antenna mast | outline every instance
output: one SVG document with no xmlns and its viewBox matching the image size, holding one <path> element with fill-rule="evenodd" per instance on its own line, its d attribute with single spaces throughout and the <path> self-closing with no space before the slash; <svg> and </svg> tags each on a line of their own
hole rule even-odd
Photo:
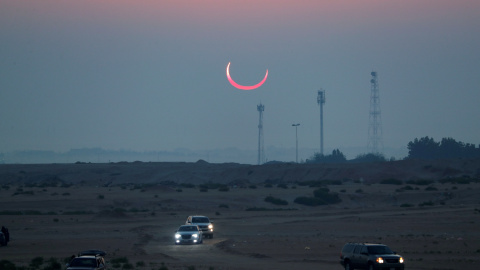
<svg viewBox="0 0 480 270">
<path fill-rule="evenodd" d="M 324 143 L 323 130 L 323 106 L 325 103 L 325 89 L 324 91 L 321 87 L 319 91 L 318 89 L 317 102 L 320 107 L 320 154 L 323 155 L 324 153 L 324 148 L 323 141 Z"/>
<path fill-rule="evenodd" d="M 259 113 L 259 122 L 258 127 L 259 131 L 258 136 L 258 159 L 257 164 L 260 165 L 264 162 L 264 147 L 263 128 L 263 117 L 264 105 L 260 103 L 261 104 L 257 105 L 257 110 Z"/>
</svg>

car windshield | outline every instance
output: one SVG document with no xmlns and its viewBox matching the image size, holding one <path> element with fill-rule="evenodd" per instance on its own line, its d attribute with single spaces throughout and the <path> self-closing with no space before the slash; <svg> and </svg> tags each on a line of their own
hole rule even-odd
<svg viewBox="0 0 480 270">
<path fill-rule="evenodd" d="M 209 223 L 209 219 L 205 217 L 194 217 L 193 219 L 192 217 L 192 222 L 195 223 Z"/>
<path fill-rule="evenodd" d="M 369 254 L 393 254 L 393 253 L 389 247 L 387 246 L 369 246 L 368 249 Z"/>
<path fill-rule="evenodd" d="M 74 267 L 96 267 L 96 259 L 94 258 L 75 258 L 70 262 L 69 266 Z"/>
<path fill-rule="evenodd" d="M 198 231 L 197 227 L 195 226 L 181 226 L 178 231 Z"/>
</svg>

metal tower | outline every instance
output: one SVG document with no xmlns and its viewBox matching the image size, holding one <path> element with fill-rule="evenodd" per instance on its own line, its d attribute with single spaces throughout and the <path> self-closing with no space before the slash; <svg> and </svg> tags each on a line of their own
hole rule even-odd
<svg viewBox="0 0 480 270">
<path fill-rule="evenodd" d="M 257 164 L 260 165 L 263 163 L 264 163 L 264 148 L 263 129 L 263 117 L 264 105 L 261 104 L 257 105 L 257 110 L 259 113 L 259 122 L 258 127 L 259 131 L 258 136 L 258 160 Z"/>
<path fill-rule="evenodd" d="M 320 107 L 320 154 L 323 155 L 324 153 L 324 148 L 323 141 L 324 143 L 323 130 L 323 106 L 325 103 L 325 91 L 321 88 L 322 89 L 318 90 L 317 101 Z"/>
<path fill-rule="evenodd" d="M 369 118 L 368 139 L 368 143 L 367 147 L 369 152 L 377 154 L 383 152 L 382 130 L 381 121 L 380 99 L 379 96 L 379 89 L 377 72 L 373 71 L 371 73 L 372 78 L 370 79 L 371 84 L 371 88 L 370 107 Z"/>
</svg>

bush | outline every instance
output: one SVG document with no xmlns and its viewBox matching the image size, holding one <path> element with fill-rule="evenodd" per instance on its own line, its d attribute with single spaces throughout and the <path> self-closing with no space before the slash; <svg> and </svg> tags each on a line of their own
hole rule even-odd
<svg viewBox="0 0 480 270">
<path fill-rule="evenodd" d="M 264 200 L 265 202 L 269 202 L 276 205 L 288 205 L 288 202 L 285 200 L 278 198 L 276 198 L 272 196 L 267 196 Z"/>
<path fill-rule="evenodd" d="M 341 200 L 338 195 L 337 193 L 329 193 L 329 189 L 327 188 L 320 188 L 316 190 L 314 190 L 314 197 L 324 202 L 324 204 L 333 204 L 341 202 Z"/>
<path fill-rule="evenodd" d="M 219 186 L 218 190 L 224 192 L 225 192 L 229 191 L 229 187 L 225 185 L 220 187 Z"/>
<path fill-rule="evenodd" d="M 7 260 L 0 260 L 0 269 L 5 270 L 16 270 L 16 265 L 11 262 Z"/>
<path fill-rule="evenodd" d="M 313 197 L 309 197 L 301 196 L 302 197 L 297 197 L 294 201 L 294 203 L 301 204 L 309 206 L 312 206 L 325 205 L 325 204 L 321 199 Z"/>
<path fill-rule="evenodd" d="M 402 185 L 403 183 L 403 181 L 398 179 L 390 178 L 389 179 L 385 179 L 380 181 L 380 184 L 387 184 L 398 185 Z"/>
<path fill-rule="evenodd" d="M 35 269 L 40 267 L 43 263 L 44 262 L 44 258 L 42 257 L 36 257 L 32 259 L 29 266 L 30 266 L 30 267 Z"/>
<path fill-rule="evenodd" d="M 433 181 L 431 180 L 424 179 L 421 179 L 417 180 L 409 180 L 406 182 L 407 184 L 420 185 L 429 185 L 433 183 Z"/>
</svg>

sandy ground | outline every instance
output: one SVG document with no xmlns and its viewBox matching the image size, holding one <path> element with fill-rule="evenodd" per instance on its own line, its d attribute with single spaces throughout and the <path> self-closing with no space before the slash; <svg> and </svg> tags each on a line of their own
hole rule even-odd
<svg viewBox="0 0 480 270">
<path fill-rule="evenodd" d="M 19 266 L 26 266 L 33 257 L 56 258 L 62 261 L 73 254 L 85 249 L 100 249 L 107 252 L 107 261 L 124 256 L 134 265 L 140 262 L 136 269 L 159 269 L 163 264 L 170 269 L 219 269 L 342 269 L 339 260 L 340 249 L 347 242 L 378 242 L 386 244 L 405 258 L 407 269 L 476 269 L 480 267 L 480 184 L 455 185 L 449 184 L 433 184 L 434 190 L 428 192 L 423 185 L 404 192 L 397 191 L 403 186 L 375 184 L 370 185 L 349 182 L 329 187 L 332 192 L 338 192 L 342 200 L 340 204 L 312 207 L 297 204 L 292 201 L 299 196 L 312 196 L 314 188 L 291 185 L 287 188 L 256 186 L 258 188 L 232 188 L 228 191 L 210 190 L 202 192 L 196 187 L 179 189 L 162 186 L 127 187 L 113 186 L 74 185 L 69 187 L 32 187 L 4 185 L 0 189 L 0 224 L 9 228 L 12 242 L 6 247 L 0 247 L 0 259 L 8 260 Z M 215 234 L 213 239 L 205 239 L 202 245 L 173 245 L 173 234 L 177 227 L 185 222 L 186 217 L 193 214 L 207 215 L 214 221 Z M 279 206 L 263 201 L 269 195 L 287 200 L 289 205 Z M 252 207 L 265 207 L 266 211 L 246 211 Z M 418 206 L 431 201 L 433 205 Z M 16 213 L 6 211 L 21 211 Z"/>
</svg>

